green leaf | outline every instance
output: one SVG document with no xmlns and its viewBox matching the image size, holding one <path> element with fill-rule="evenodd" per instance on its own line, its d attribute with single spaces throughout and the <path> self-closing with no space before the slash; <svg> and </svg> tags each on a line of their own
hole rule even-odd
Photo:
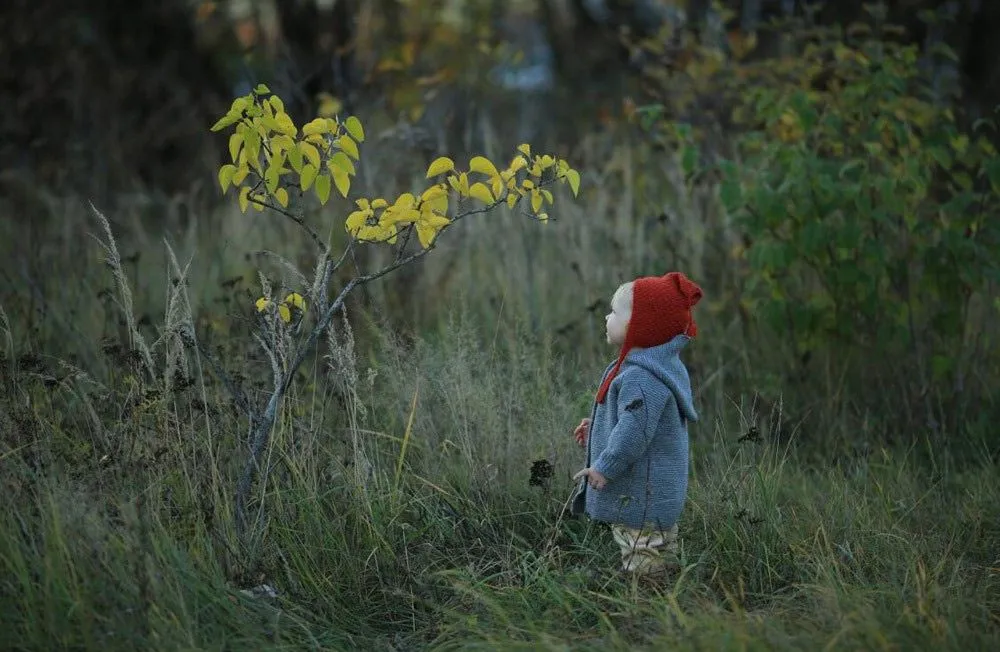
<svg viewBox="0 0 1000 652">
<path fill-rule="evenodd" d="M 246 213 L 249 203 L 249 198 L 250 188 L 247 186 L 243 186 L 240 190 L 238 200 L 241 212 Z"/>
<path fill-rule="evenodd" d="M 572 192 L 575 198 L 578 194 L 580 183 L 580 175 L 578 171 L 574 169 L 568 169 L 565 176 Z"/>
<path fill-rule="evenodd" d="M 259 95 L 270 94 L 270 89 L 265 84 L 261 83 L 262 84 L 258 84 L 254 90 L 254 94 L 255 93 Z"/>
<path fill-rule="evenodd" d="M 331 176 L 323 174 L 316 177 L 315 182 L 315 192 L 321 204 L 325 205 L 329 199 L 331 191 Z"/>
<path fill-rule="evenodd" d="M 219 131 L 239 121 L 242 117 L 242 113 L 236 113 L 230 112 L 218 120 L 210 129 L 210 131 L 215 132 Z"/>
<path fill-rule="evenodd" d="M 289 195 L 287 189 L 283 187 L 278 187 L 274 193 L 275 198 L 282 207 L 287 208 L 289 201 Z"/>
<path fill-rule="evenodd" d="M 317 179 L 318 169 L 310 163 L 306 163 L 302 168 L 300 175 L 300 186 L 303 192 L 309 191 L 309 189 Z"/>
<path fill-rule="evenodd" d="M 333 166 L 328 166 L 334 183 L 339 193 L 346 198 L 348 194 L 350 186 L 350 178 L 346 171 Z"/>
<path fill-rule="evenodd" d="M 349 156 L 355 160 L 359 160 L 359 151 L 357 145 L 351 137 L 347 135 L 343 135 L 336 140 L 337 145 Z"/>
<path fill-rule="evenodd" d="M 232 178 L 232 183 L 235 185 L 239 185 L 243 183 L 243 182 L 249 174 L 249 166 L 245 164 L 236 169 Z"/>
<path fill-rule="evenodd" d="M 349 116 L 344 123 L 344 127 L 348 134 L 356 141 L 360 143 L 365 141 L 365 135 L 363 127 L 359 119 L 354 116 Z"/>
<path fill-rule="evenodd" d="M 304 158 L 308 160 L 311 165 L 317 169 L 321 167 L 321 159 L 319 151 L 315 146 L 308 142 L 300 141 L 297 145 L 297 149 L 300 151 Z"/>
<path fill-rule="evenodd" d="M 738 179 L 730 177 L 724 177 L 719 186 L 720 198 L 727 213 L 733 213 L 743 206 L 743 196 L 741 184 Z"/>
<path fill-rule="evenodd" d="M 292 146 L 287 151 L 288 160 L 293 170 L 301 175 L 303 171 L 303 155 L 301 150 L 296 146 Z"/>
<path fill-rule="evenodd" d="M 225 193 L 232 181 L 232 179 L 237 169 L 235 165 L 227 164 L 221 167 L 218 174 L 218 179 L 222 192 Z"/>
<path fill-rule="evenodd" d="M 280 166 L 272 163 L 266 170 L 264 176 L 265 186 L 269 192 L 273 194 L 277 190 L 280 180 Z"/>
<path fill-rule="evenodd" d="M 339 169 L 350 175 L 355 175 L 356 171 L 354 163 L 345 153 L 338 151 L 331 156 L 328 162 L 328 167 Z"/>
<path fill-rule="evenodd" d="M 229 149 L 232 162 L 234 163 L 238 162 L 239 152 L 243 145 L 244 140 L 243 138 L 243 134 L 239 133 L 234 133 L 230 136 L 229 143 Z"/>
</svg>

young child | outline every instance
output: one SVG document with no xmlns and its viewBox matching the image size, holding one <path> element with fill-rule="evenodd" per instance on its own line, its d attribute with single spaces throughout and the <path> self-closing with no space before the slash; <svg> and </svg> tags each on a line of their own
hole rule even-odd
<svg viewBox="0 0 1000 652">
<path fill-rule="evenodd" d="M 617 360 L 606 369 L 589 419 L 584 419 L 574 432 L 577 442 L 587 449 L 587 465 L 573 477 L 580 482 L 572 501 L 571 511 L 611 525 L 615 541 L 620 545 L 623 571 L 640 575 L 663 575 L 677 566 L 677 525 L 686 497 L 688 470 L 688 421 L 697 421 L 688 372 L 678 354 L 698 332 L 691 311 L 702 297 L 702 290 L 682 273 L 672 272 L 660 277 L 642 277 L 618 287 L 606 319 L 607 343 L 621 347 Z"/>
</svg>

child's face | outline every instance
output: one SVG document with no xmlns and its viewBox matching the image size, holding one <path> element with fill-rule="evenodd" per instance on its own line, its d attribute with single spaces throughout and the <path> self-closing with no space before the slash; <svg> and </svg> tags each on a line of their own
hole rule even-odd
<svg viewBox="0 0 1000 652">
<path fill-rule="evenodd" d="M 627 284 L 620 287 L 613 296 L 611 302 L 611 311 L 606 317 L 606 331 L 608 344 L 621 346 L 624 342 L 631 314 L 632 304 L 631 284 Z"/>
</svg>

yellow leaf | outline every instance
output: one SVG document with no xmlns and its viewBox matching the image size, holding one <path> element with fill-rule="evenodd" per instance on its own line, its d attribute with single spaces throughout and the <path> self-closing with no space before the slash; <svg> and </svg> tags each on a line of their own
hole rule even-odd
<svg viewBox="0 0 1000 652">
<path fill-rule="evenodd" d="M 522 184 L 523 189 L 526 190 L 530 190 L 535 188 L 535 182 L 530 179 L 525 179 Z"/>
<path fill-rule="evenodd" d="M 241 115 L 243 111 L 247 109 L 252 101 L 252 96 L 246 95 L 234 99 L 229 112 L 234 114 Z"/>
<path fill-rule="evenodd" d="M 530 144 L 525 143 L 518 146 L 516 149 L 527 157 L 531 157 L 531 151 Z"/>
<path fill-rule="evenodd" d="M 328 162 L 328 166 L 330 169 L 337 168 L 350 175 L 356 174 L 356 169 L 354 164 L 348 156 L 342 152 L 338 151 L 332 155 Z"/>
<path fill-rule="evenodd" d="M 301 175 L 303 171 L 303 156 L 302 151 L 297 144 L 290 148 L 287 153 L 289 162 L 294 170 Z"/>
<path fill-rule="evenodd" d="M 321 161 L 319 152 L 315 146 L 310 143 L 304 141 L 300 141 L 297 146 L 303 155 L 312 165 L 314 167 L 318 169 L 321 165 Z"/>
<path fill-rule="evenodd" d="M 512 160 L 508 170 L 509 174 L 514 174 L 524 168 L 528 164 L 525 158 L 521 156 L 515 156 Z"/>
<path fill-rule="evenodd" d="M 555 160 L 550 154 L 546 154 L 541 156 L 538 160 L 538 164 L 542 170 L 548 169 L 555 164 Z"/>
<path fill-rule="evenodd" d="M 541 189 L 540 191 L 550 206 L 553 204 L 553 195 L 549 190 L 545 189 Z"/>
<path fill-rule="evenodd" d="M 512 209 L 520 198 L 518 194 L 511 192 L 507 197 L 506 204 L 507 202 L 508 207 Z"/>
<path fill-rule="evenodd" d="M 303 192 L 307 191 L 312 186 L 318 175 L 318 169 L 310 163 L 304 165 L 300 174 L 300 185 Z"/>
<path fill-rule="evenodd" d="M 407 209 L 411 208 L 415 205 L 416 201 L 415 197 L 410 193 L 406 192 L 401 194 L 394 202 L 392 208 L 399 209 Z"/>
<path fill-rule="evenodd" d="M 329 198 L 331 190 L 331 176 L 324 174 L 317 176 L 315 180 L 315 192 L 321 204 L 325 205 Z"/>
<path fill-rule="evenodd" d="M 277 189 L 274 193 L 275 198 L 282 207 L 287 208 L 289 201 L 289 196 L 286 188 L 282 187 Z"/>
<path fill-rule="evenodd" d="M 403 223 L 413 222 L 420 219 L 421 213 L 414 208 L 416 204 L 416 198 L 410 193 L 402 193 L 395 201 L 392 206 L 387 208 L 383 213 L 379 221 L 380 224 L 387 225 L 392 225 Z"/>
<path fill-rule="evenodd" d="M 431 214 L 424 213 L 419 221 L 415 223 L 416 229 L 420 243 L 425 248 L 429 247 L 433 242 L 440 230 L 442 228 L 450 222 L 446 218 Z"/>
<path fill-rule="evenodd" d="M 363 127 L 359 119 L 354 116 L 349 116 L 344 123 L 344 128 L 353 139 L 360 143 L 365 141 L 365 135 Z"/>
<path fill-rule="evenodd" d="M 271 149 L 275 154 L 285 152 L 295 148 L 296 144 L 292 138 L 284 134 L 280 134 L 272 137 L 270 140 L 270 145 Z"/>
<path fill-rule="evenodd" d="M 531 205 L 533 212 L 537 213 L 540 209 L 543 202 L 543 198 L 541 194 L 538 189 L 533 189 L 531 193 Z"/>
<path fill-rule="evenodd" d="M 342 196 L 346 198 L 348 194 L 350 186 L 350 178 L 347 172 L 334 166 L 328 166 L 332 177 L 338 191 Z"/>
<path fill-rule="evenodd" d="M 415 222 L 421 219 L 422 213 L 414 208 L 407 208 L 397 209 L 393 207 L 385 211 L 382 216 L 380 222 L 388 225 L 403 224 Z"/>
<path fill-rule="evenodd" d="M 267 198 L 260 194 L 253 194 L 249 196 L 250 201 L 250 205 L 258 212 L 262 212 L 264 209 L 264 204 Z"/>
<path fill-rule="evenodd" d="M 489 188 L 485 184 L 478 182 L 472 185 L 469 190 L 469 196 L 474 198 L 488 205 L 494 203 L 494 197 Z"/>
<path fill-rule="evenodd" d="M 372 209 L 383 209 L 388 206 L 388 202 L 383 198 L 375 198 L 371 203 Z"/>
<path fill-rule="evenodd" d="M 276 115 L 275 119 L 279 127 L 278 131 L 287 135 L 294 137 L 299 131 L 287 113 L 281 112 Z"/>
<path fill-rule="evenodd" d="M 499 198 L 504 188 L 504 184 L 502 178 L 498 176 L 493 179 L 491 184 L 491 188 L 493 195 L 497 198 Z"/>
<path fill-rule="evenodd" d="M 266 137 L 268 132 L 282 133 L 283 129 L 280 123 L 271 115 L 265 115 L 253 121 L 256 132 L 262 137 Z"/>
<path fill-rule="evenodd" d="M 282 321 L 286 323 L 290 323 L 291 319 L 291 312 L 288 306 L 284 303 L 278 305 L 279 315 Z"/>
<path fill-rule="evenodd" d="M 240 208 L 242 213 L 246 213 L 248 207 L 249 201 L 249 197 L 250 187 L 245 186 L 240 189 L 239 199 L 238 199 Z"/>
<path fill-rule="evenodd" d="M 420 217 L 420 222 L 428 226 L 438 229 L 442 228 L 450 223 L 452 221 L 444 216 L 432 213 L 422 213 Z"/>
<path fill-rule="evenodd" d="M 468 173 L 463 172 L 458 175 L 452 175 L 448 177 L 448 182 L 457 192 L 463 196 L 469 196 L 469 188 Z"/>
<path fill-rule="evenodd" d="M 249 174 L 249 169 L 248 164 L 244 163 L 239 167 L 237 168 L 232 178 L 232 183 L 235 185 L 240 185 L 246 178 Z"/>
<path fill-rule="evenodd" d="M 306 307 L 306 303 L 303 297 L 299 293 L 293 292 L 286 296 L 283 302 L 299 310 L 305 311 Z"/>
<path fill-rule="evenodd" d="M 372 215 L 371 210 L 362 210 L 353 211 L 353 212 L 349 214 L 345 222 L 346 229 L 352 234 L 357 235 L 357 233 Z"/>
<path fill-rule="evenodd" d="M 275 165 L 270 165 L 266 171 L 264 176 L 265 186 L 269 193 L 273 194 L 278 187 L 280 180 L 280 167 Z"/>
<path fill-rule="evenodd" d="M 219 131 L 239 121 L 242 117 L 242 113 L 238 112 L 230 112 L 218 120 L 210 129 L 210 131 L 215 132 Z"/>
<path fill-rule="evenodd" d="M 222 192 L 225 193 L 232 181 L 233 176 L 236 171 L 236 167 L 231 164 L 226 164 L 221 167 L 218 174 L 219 183 L 221 187 Z"/>
<path fill-rule="evenodd" d="M 447 187 L 443 184 L 437 184 L 429 188 L 421 195 L 420 206 L 421 213 L 436 213 L 442 215 L 447 213 L 449 205 L 449 197 L 447 191 Z"/>
<path fill-rule="evenodd" d="M 313 135 L 306 136 L 304 140 L 317 146 L 322 148 L 326 152 L 329 148 L 329 142 L 325 135 L 317 134 L 311 134 Z"/>
<path fill-rule="evenodd" d="M 258 312 L 263 312 L 271 305 L 271 301 L 264 297 L 260 297 L 255 301 L 255 306 Z"/>
<path fill-rule="evenodd" d="M 548 219 L 548 214 L 543 212 L 542 213 L 538 213 L 537 218 L 540 222 L 545 223 L 547 223 Z"/>
<path fill-rule="evenodd" d="M 431 163 L 427 170 L 426 178 L 430 178 L 454 170 L 454 164 L 453 160 L 447 157 L 440 157 Z"/>
<path fill-rule="evenodd" d="M 565 176 L 566 179 L 574 196 L 577 197 L 580 183 L 580 176 L 578 171 L 574 169 L 567 169 Z"/>
<path fill-rule="evenodd" d="M 359 151 L 356 143 L 348 135 L 343 135 L 337 139 L 337 143 L 341 150 L 355 160 L 359 160 Z"/>
<path fill-rule="evenodd" d="M 323 118 L 316 118 L 303 126 L 302 133 L 305 137 L 329 133 L 329 129 L 327 121 Z"/>
<path fill-rule="evenodd" d="M 421 201 L 428 201 L 443 196 L 447 194 L 447 187 L 443 184 L 435 184 L 424 191 L 421 196 Z"/>
<path fill-rule="evenodd" d="M 230 136 L 229 143 L 229 150 L 231 155 L 231 159 L 234 163 L 238 160 L 239 152 L 243 144 L 243 136 L 239 133 L 234 133 Z"/>
<path fill-rule="evenodd" d="M 470 171 L 485 174 L 491 178 L 497 177 L 499 174 L 494 164 L 488 159 L 482 156 L 475 156 L 470 161 Z"/>
</svg>

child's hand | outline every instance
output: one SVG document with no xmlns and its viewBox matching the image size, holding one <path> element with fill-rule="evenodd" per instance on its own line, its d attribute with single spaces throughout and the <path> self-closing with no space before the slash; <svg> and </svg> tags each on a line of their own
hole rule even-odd
<svg viewBox="0 0 1000 652">
<path fill-rule="evenodd" d="M 584 418 L 574 431 L 574 437 L 578 445 L 582 447 L 586 447 L 587 439 L 588 434 L 591 422 L 591 418 Z"/>
<path fill-rule="evenodd" d="M 583 477 L 587 477 L 588 486 L 596 490 L 602 490 L 607 483 L 607 478 L 602 474 L 591 467 L 583 469 L 574 475 L 573 480 L 575 481 Z"/>
</svg>

